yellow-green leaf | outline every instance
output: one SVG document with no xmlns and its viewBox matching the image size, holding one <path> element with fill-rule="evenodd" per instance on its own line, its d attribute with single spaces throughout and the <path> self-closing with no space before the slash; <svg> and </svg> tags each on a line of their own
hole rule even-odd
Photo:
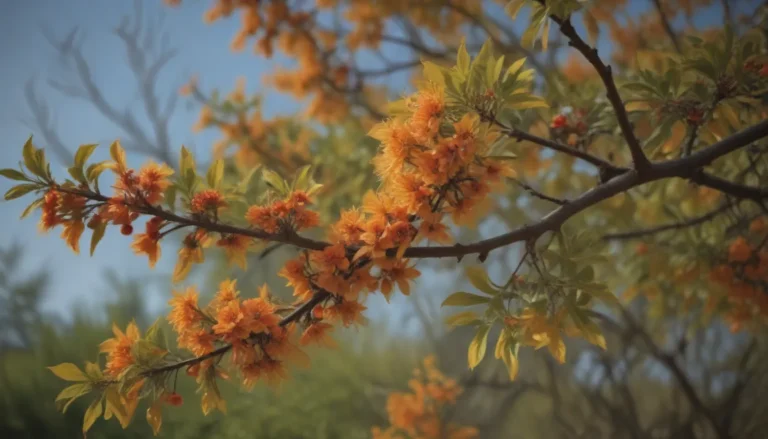
<svg viewBox="0 0 768 439">
<path fill-rule="evenodd" d="M 517 60 L 513 63 L 510 65 L 505 74 L 505 79 L 510 76 L 514 75 L 521 69 L 524 64 L 526 60 L 526 58 L 524 57 Z"/>
<path fill-rule="evenodd" d="M 465 292 L 456 292 L 447 297 L 443 302 L 441 306 L 469 306 L 486 303 L 490 302 L 490 298 L 477 295 Z"/>
<path fill-rule="evenodd" d="M 502 359 L 508 370 L 510 380 L 514 380 L 519 372 L 519 364 L 515 350 L 518 348 L 508 347 L 502 351 Z"/>
<path fill-rule="evenodd" d="M 25 219 L 28 215 L 42 204 L 44 200 L 45 199 L 41 198 L 36 200 L 26 207 L 25 209 L 20 216 L 20 219 Z"/>
<path fill-rule="evenodd" d="M 262 177 L 265 182 L 272 188 L 282 195 L 286 195 L 288 191 L 287 185 L 281 176 L 277 173 L 266 168 L 262 172 Z"/>
<path fill-rule="evenodd" d="M 470 369 L 474 369 L 482 360 L 485 357 L 488 336 L 490 325 L 483 325 L 478 328 L 478 330 L 469 346 L 468 353 L 468 361 Z"/>
<path fill-rule="evenodd" d="M 100 398 L 93 401 L 86 411 L 84 416 L 83 425 L 83 433 L 86 433 L 92 426 L 95 422 L 102 414 L 103 407 L 101 398 Z"/>
<path fill-rule="evenodd" d="M 159 432 L 162 424 L 162 414 L 161 410 L 162 406 L 162 395 L 153 403 L 147 411 L 146 414 L 147 421 L 152 428 L 153 433 L 156 437 Z"/>
<path fill-rule="evenodd" d="M 522 110 L 538 108 L 550 108 L 546 101 L 537 97 L 535 99 L 526 100 L 515 102 L 510 102 L 507 106 L 507 108 L 518 110 Z"/>
<path fill-rule="evenodd" d="M 423 73 L 425 78 L 429 81 L 440 86 L 444 86 L 445 82 L 442 70 L 439 66 L 431 62 L 427 61 L 423 61 Z"/>
<path fill-rule="evenodd" d="M 466 274 L 469 280 L 474 287 L 483 292 L 490 295 L 494 295 L 498 294 L 498 290 L 493 287 L 485 270 L 482 266 L 467 267 Z"/>
<path fill-rule="evenodd" d="M 524 6 L 526 0 L 511 0 L 505 8 L 506 13 L 514 20 L 522 7 Z"/>
<path fill-rule="evenodd" d="M 61 379 L 68 381 L 88 381 L 88 377 L 75 365 L 72 363 L 63 363 L 55 366 L 49 367 L 47 368 Z"/>
<path fill-rule="evenodd" d="M 0 169 L 0 175 L 9 179 L 19 181 L 30 181 L 23 173 L 19 171 L 14 169 L 7 168 L 5 169 Z"/>
<path fill-rule="evenodd" d="M 103 171 L 110 168 L 110 161 L 102 161 L 104 162 L 94 163 L 88 166 L 85 174 L 88 180 L 92 182 L 98 179 L 98 178 Z"/>
<path fill-rule="evenodd" d="M 546 51 L 548 46 L 549 33 L 550 29 L 550 20 L 545 20 L 541 36 L 542 51 Z"/>
<path fill-rule="evenodd" d="M 180 168 L 179 166 L 181 176 L 186 176 L 189 171 L 195 172 L 196 166 L 193 156 L 185 146 L 182 146 L 181 150 L 180 159 Z"/>
<path fill-rule="evenodd" d="M 127 427 L 130 421 L 130 415 L 122 401 L 119 393 L 112 385 L 105 390 L 106 410 L 109 413 L 114 414 L 124 429 Z"/>
<path fill-rule="evenodd" d="M 74 160 L 74 166 L 78 168 L 82 169 L 90 156 L 98 145 L 96 144 L 86 144 L 80 146 L 76 152 Z"/>
<path fill-rule="evenodd" d="M 213 162 L 208 171 L 206 176 L 208 185 L 212 188 L 216 189 L 219 187 L 224 175 L 224 160 L 218 159 Z"/>
<path fill-rule="evenodd" d="M 473 324 L 480 321 L 475 313 L 471 311 L 466 311 L 450 316 L 446 318 L 445 323 L 450 326 L 464 326 L 468 325 Z"/>
<path fill-rule="evenodd" d="M 92 257 L 98 244 L 103 237 L 104 236 L 107 225 L 106 221 L 99 221 L 93 231 L 90 246 L 90 254 Z"/>
<path fill-rule="evenodd" d="M 466 40 L 462 39 L 460 46 L 458 50 L 457 59 L 457 69 L 462 75 L 464 78 L 468 74 L 470 65 L 470 56 L 466 48 L 465 41 Z"/>
<path fill-rule="evenodd" d="M 5 200 L 12 200 L 23 196 L 40 188 L 38 184 L 29 184 L 23 184 L 13 187 L 6 192 L 4 196 Z"/>
<path fill-rule="evenodd" d="M 77 398 L 89 392 L 92 388 L 91 383 L 77 383 L 69 386 L 63 389 L 56 397 L 55 401 Z"/>
</svg>

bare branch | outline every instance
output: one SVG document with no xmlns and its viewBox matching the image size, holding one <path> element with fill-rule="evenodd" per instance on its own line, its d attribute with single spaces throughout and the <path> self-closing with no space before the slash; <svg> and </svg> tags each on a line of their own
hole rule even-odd
<svg viewBox="0 0 768 439">
<path fill-rule="evenodd" d="M 626 232 L 616 233 L 603 235 L 603 240 L 625 240 L 641 238 L 666 231 L 683 229 L 704 223 L 729 210 L 736 203 L 730 202 L 726 202 L 721 206 L 703 215 L 685 221 L 662 225 L 654 227 Z"/>
<path fill-rule="evenodd" d="M 635 135 L 624 104 L 619 94 L 613 78 L 611 67 L 605 64 L 598 55 L 597 49 L 590 46 L 581 38 L 571 23 L 569 19 L 562 19 L 551 14 L 550 18 L 560 26 L 561 33 L 569 39 L 569 44 L 580 52 L 593 66 L 599 74 L 606 89 L 607 97 L 613 108 L 623 135 L 628 144 L 635 168 L 641 174 L 645 173 L 650 167 L 650 162 L 645 155 L 639 142 Z"/>
</svg>

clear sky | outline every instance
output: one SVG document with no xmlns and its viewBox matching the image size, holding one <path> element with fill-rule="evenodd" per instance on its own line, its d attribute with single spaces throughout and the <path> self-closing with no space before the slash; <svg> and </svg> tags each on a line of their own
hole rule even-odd
<svg viewBox="0 0 768 439">
<path fill-rule="evenodd" d="M 124 16 L 134 16 L 134 2 L 127 0 L 5 0 L 0 22 L 0 167 L 16 167 L 24 140 L 37 130 L 23 122 L 31 116 L 24 98 L 24 85 L 32 78 L 36 78 L 38 89 L 52 110 L 58 134 L 73 151 L 80 144 L 97 142 L 103 144 L 94 159 L 105 157 L 109 142 L 124 135 L 119 129 L 103 117 L 90 103 L 63 96 L 45 83 L 50 78 L 73 78 L 59 65 L 60 60 L 43 36 L 43 27 L 58 38 L 66 36 L 75 26 L 79 26 L 83 52 L 90 63 L 94 78 L 109 100 L 120 108 L 130 108 L 142 115 L 134 78 L 128 68 L 122 44 L 112 32 Z M 149 281 L 146 259 L 133 256 L 129 248 L 131 240 L 110 229 L 93 258 L 85 252 L 77 257 L 66 247 L 56 231 L 41 237 L 37 231 L 37 214 L 21 222 L 17 218 L 25 206 L 24 199 L 0 203 L 0 247 L 21 241 L 26 249 L 23 266 L 29 271 L 45 265 L 52 271 L 53 281 L 47 302 L 48 309 L 68 308 L 72 303 L 99 299 L 105 292 L 102 272 L 110 267 L 127 277 L 144 277 Z M 170 37 L 171 45 L 179 48 L 179 54 L 167 67 L 158 87 L 163 97 L 173 92 L 193 74 L 199 75 L 204 88 L 232 89 L 238 76 L 248 77 L 249 92 L 256 90 L 264 73 L 283 60 L 266 60 L 249 53 L 233 54 L 228 47 L 238 24 L 234 20 L 210 26 L 202 24 L 202 14 L 210 1 L 187 0 L 182 8 L 169 10 L 160 0 L 143 0 L 144 15 L 150 17 L 165 16 L 164 27 Z M 203 156 L 208 153 L 215 132 L 193 135 L 190 129 L 197 117 L 197 107 L 188 108 L 182 99 L 171 125 L 172 146 L 184 144 Z M 262 89 L 266 96 L 266 115 L 295 112 L 297 103 Z M 164 294 L 152 294 L 152 307 L 156 309 L 166 301 L 168 284 L 164 282 L 154 285 L 148 282 L 148 290 Z M 703 24 L 723 19 L 718 1 L 696 21 Z M 174 263 L 174 256 L 168 250 L 155 271 L 168 274 Z M 65 175 L 63 164 L 53 161 L 59 175 Z M 0 188 L 3 193 L 11 185 L 3 178 Z M 638 1 L 636 10 L 646 7 L 650 2 Z M 45 146 L 41 135 L 36 134 L 37 146 Z M 131 159 L 138 165 L 145 158 L 134 155 Z M 86 250 L 89 237 L 84 237 L 82 245 Z"/>
</svg>

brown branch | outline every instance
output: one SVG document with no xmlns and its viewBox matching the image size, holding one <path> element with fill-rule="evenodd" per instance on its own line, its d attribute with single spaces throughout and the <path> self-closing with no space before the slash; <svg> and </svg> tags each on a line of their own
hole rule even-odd
<svg viewBox="0 0 768 439">
<path fill-rule="evenodd" d="M 577 198 L 557 208 L 536 222 L 495 237 L 468 244 L 456 244 L 452 246 L 410 247 L 404 253 L 405 258 L 426 258 L 461 257 L 473 254 L 486 257 L 490 251 L 518 242 L 534 240 L 546 232 L 558 230 L 568 219 L 592 206 L 621 193 L 653 181 L 670 178 L 683 178 L 692 179 L 699 174 L 699 169 L 710 164 L 714 160 L 768 135 L 768 119 L 730 136 L 687 157 L 654 164 L 643 175 L 636 171 L 626 172 L 585 192 Z M 186 217 L 175 214 L 160 207 L 143 204 L 131 207 L 141 213 L 156 216 L 177 224 L 197 227 L 213 232 L 242 235 L 273 242 L 283 243 L 310 250 L 321 250 L 331 244 L 304 237 L 290 230 L 275 235 L 256 229 L 244 228 L 194 217 Z M 59 191 L 72 193 L 96 201 L 107 202 L 109 197 L 92 191 L 57 187 Z M 757 190 L 761 196 L 768 197 L 764 190 Z"/>
<path fill-rule="evenodd" d="M 635 135 L 624 104 L 613 79 L 611 66 L 605 64 L 598 55 L 597 49 L 590 46 L 581 38 L 571 23 L 570 18 L 562 19 L 554 15 L 550 15 L 551 19 L 559 25 L 562 34 L 569 39 L 569 45 L 578 50 L 593 66 L 598 73 L 606 89 L 607 97 L 613 108 L 621 130 L 630 150 L 635 169 L 641 174 L 647 172 L 650 167 L 650 162 L 645 155 L 639 142 Z"/>
<path fill-rule="evenodd" d="M 693 385 L 686 374 L 678 364 L 673 356 L 663 351 L 647 332 L 638 324 L 627 310 L 621 307 L 620 310 L 631 331 L 632 331 L 640 337 L 649 350 L 651 355 L 667 368 L 677 382 L 690 405 L 708 421 L 719 438 L 725 439 L 730 437 L 727 430 L 721 425 L 716 416 L 702 401 Z"/>
<path fill-rule="evenodd" d="M 685 221 L 662 225 L 654 227 L 626 232 L 615 233 L 603 235 L 602 240 L 624 240 L 640 238 L 671 230 L 677 230 L 701 224 L 710 220 L 722 213 L 730 209 L 735 203 L 727 202 L 721 206 L 703 215 Z"/>
<path fill-rule="evenodd" d="M 141 376 L 148 377 L 172 371 L 197 364 L 209 359 L 225 354 L 232 348 L 232 344 L 227 344 L 209 353 L 196 357 L 174 363 L 158 368 L 145 371 Z M 293 322 L 298 320 L 303 316 L 310 312 L 315 306 L 328 298 L 331 294 L 325 291 L 322 291 L 315 294 L 306 302 L 297 308 L 279 322 L 279 326 L 283 327 Z"/>
<path fill-rule="evenodd" d="M 768 189 L 764 188 L 741 185 L 701 171 L 693 174 L 690 178 L 695 183 L 712 188 L 732 196 L 742 199 L 747 199 L 759 202 L 768 198 Z"/>
<path fill-rule="evenodd" d="M 535 189 L 526 183 L 514 178 L 509 178 L 513 181 L 519 186 L 533 196 L 552 203 L 560 205 L 564 205 L 568 203 L 568 200 L 559 199 L 554 197 L 549 196 Z"/>
<path fill-rule="evenodd" d="M 658 12 L 659 18 L 665 31 L 669 37 L 678 54 L 681 50 L 677 36 L 674 31 L 664 11 L 660 0 L 652 0 L 657 11 Z"/>
</svg>

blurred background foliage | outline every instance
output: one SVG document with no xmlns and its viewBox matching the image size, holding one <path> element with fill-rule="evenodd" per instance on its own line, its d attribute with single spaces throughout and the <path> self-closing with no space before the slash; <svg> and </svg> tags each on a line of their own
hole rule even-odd
<svg viewBox="0 0 768 439">
<path fill-rule="evenodd" d="M 398 297 L 380 313 L 370 312 L 369 326 L 356 330 L 334 332 L 341 348 L 312 352 L 312 368 L 294 371 L 278 394 L 262 386 L 247 394 L 234 385 L 223 386 L 229 414 L 202 416 L 192 380 L 179 379 L 179 390 L 186 403 L 165 409 L 162 438 L 369 438 L 372 425 L 387 425 L 386 399 L 389 392 L 406 390 L 411 372 L 427 354 L 435 354 L 444 373 L 457 379 L 465 391 L 445 419 L 477 427 L 486 438 L 696 438 L 723 437 L 763 439 L 768 436 L 768 351 L 763 330 L 733 334 L 717 319 L 705 325 L 682 310 L 673 288 L 669 300 L 657 300 L 642 294 L 623 303 L 624 309 L 600 310 L 608 351 L 570 339 L 567 364 L 557 366 L 546 352 L 523 352 L 518 380 L 510 383 L 501 363 L 487 360 L 471 373 L 467 370 L 466 347 L 473 335 L 461 329 L 447 330 L 439 306 L 445 296 L 466 286 L 456 261 L 434 261 L 419 267 L 424 274 L 412 297 Z M 133 318 L 143 330 L 159 316 L 148 309 L 147 277 L 133 278 L 110 272 L 103 274 L 103 301 L 78 304 L 65 313 L 44 312 L 50 285 L 46 267 L 19 269 L 24 257 L 21 245 L 10 245 L 0 252 L 0 436 L 14 438 L 79 438 L 87 397 L 73 404 L 63 416 L 53 401 L 64 385 L 45 368 L 63 362 L 96 361 L 99 343 L 110 336 L 112 321 L 122 328 Z M 311 162 L 317 180 L 327 185 L 319 208 L 326 220 L 358 200 L 363 192 L 376 185 L 369 163 L 377 144 L 365 135 L 372 121 L 354 113 L 326 126 L 280 119 L 250 124 L 264 128 L 265 137 L 228 135 L 216 151 L 228 157 L 229 178 L 237 178 L 254 163 L 268 164 L 287 173 Z M 131 116 L 96 98 L 81 74 L 88 62 L 76 44 L 51 40 L 82 83 L 58 84 L 58 91 L 84 93 L 125 135 L 122 142 L 136 154 L 174 163 L 177 145 L 170 143 L 169 114 L 148 115 L 153 127 L 147 130 Z M 686 216 L 708 210 L 684 187 L 660 185 L 635 198 L 618 197 L 597 207 L 594 215 L 581 215 L 568 223 L 579 228 L 628 228 L 678 217 L 661 208 L 643 209 L 654 193 L 667 191 L 668 204 L 676 209 L 687 199 Z M 225 277 L 236 277 L 246 296 L 256 296 L 256 287 L 265 283 L 285 298 L 289 292 L 275 274 L 296 251 L 283 247 L 250 254 L 247 271 L 231 269 L 221 257 L 210 257 L 204 268 L 195 273 L 209 293 Z M 548 156 L 522 141 L 516 151 L 520 157 L 521 176 L 536 182 L 547 192 L 567 198 L 594 185 L 595 175 L 574 164 L 570 157 Z M 584 66 L 568 58 L 562 71 L 546 70 L 557 62 L 557 48 L 568 48 L 559 37 L 545 56 L 530 59 L 547 84 L 546 95 L 554 114 L 562 108 L 587 106 L 602 89 L 593 82 L 584 83 Z M 469 241 L 520 225 L 551 210 L 548 202 L 526 195 L 525 189 L 512 185 L 476 230 L 461 230 L 458 241 Z M 158 71 L 172 58 L 171 51 L 148 44 L 157 36 L 128 19 L 118 29 L 132 72 L 145 86 L 157 78 Z M 188 91 L 201 107 L 212 108 L 220 119 L 215 128 L 226 127 L 226 119 L 260 112 L 258 99 L 223 100 L 196 89 Z M 649 276 L 631 244 L 612 251 L 623 270 L 603 273 L 617 292 Z M 67 163 L 70 154 L 51 125 L 43 98 L 30 85 L 26 95 L 42 139 Z M 617 25 L 610 29 L 643 56 L 651 56 L 666 38 L 663 33 Z M 116 422 L 99 422 L 90 436 L 109 438 L 150 438 L 151 428 L 139 418 L 123 431 Z M 509 274 L 519 259 L 521 247 L 493 253 L 486 263 L 492 277 L 499 273 Z M 449 65 L 455 49 L 458 33 L 434 42 Z M 416 48 L 399 70 L 412 75 L 420 57 L 430 57 Z M 490 35 L 475 23 L 468 40 L 471 50 Z M 139 99 L 150 106 L 159 102 L 157 90 L 150 86 L 140 89 Z M 510 36 L 503 50 L 516 55 L 529 55 Z M 632 51 L 614 49 L 612 62 L 624 66 Z M 611 158 L 613 142 L 597 142 L 591 147 Z M 546 131 L 547 113 L 531 126 L 531 132 Z M 626 1 L 604 1 L 599 3 L 611 8 Z M 376 296 L 370 311 L 385 304 Z M 383 84 L 389 76 L 370 71 Z M 690 0 L 681 7 L 712 3 Z M 233 155 L 223 153 L 232 145 L 239 150 Z M 655 215 L 650 222 L 643 216 L 648 210 Z M 499 2 L 486 13 L 500 12 Z M 646 41 L 631 32 L 647 33 Z M 494 30 L 496 40 L 508 37 Z M 712 425 L 730 433 L 719 435 Z M 621 220 L 604 224 L 605 217 Z"/>
</svg>

